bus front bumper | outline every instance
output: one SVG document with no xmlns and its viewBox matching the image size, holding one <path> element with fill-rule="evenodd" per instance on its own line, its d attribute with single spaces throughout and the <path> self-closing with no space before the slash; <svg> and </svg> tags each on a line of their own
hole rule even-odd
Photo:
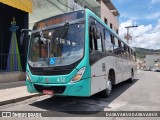
<svg viewBox="0 0 160 120">
<path fill-rule="evenodd" d="M 90 80 L 88 79 L 84 79 L 86 80 L 82 80 L 78 82 L 72 83 L 68 82 L 70 83 L 64 84 L 48 84 L 34 83 L 27 80 L 26 83 L 27 87 L 27 91 L 31 93 L 43 93 L 43 90 L 52 90 L 54 94 L 54 95 L 69 96 L 82 96 L 80 97 L 84 96 L 85 97 L 90 96 Z"/>
</svg>

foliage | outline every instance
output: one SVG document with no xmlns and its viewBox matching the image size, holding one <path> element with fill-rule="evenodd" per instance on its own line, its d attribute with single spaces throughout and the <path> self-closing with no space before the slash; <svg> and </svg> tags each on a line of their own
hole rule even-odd
<svg viewBox="0 0 160 120">
<path fill-rule="evenodd" d="M 160 49 L 156 50 L 152 49 L 140 48 L 136 47 L 134 48 L 136 53 L 137 58 L 142 59 L 144 59 L 146 55 L 158 54 L 159 53 L 160 55 Z"/>
</svg>

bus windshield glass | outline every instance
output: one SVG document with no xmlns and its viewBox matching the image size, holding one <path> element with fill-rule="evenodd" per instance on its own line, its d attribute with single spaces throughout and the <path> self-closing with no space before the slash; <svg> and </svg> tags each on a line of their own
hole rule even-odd
<svg viewBox="0 0 160 120">
<path fill-rule="evenodd" d="M 35 33 L 32 34 L 30 44 L 30 49 L 28 59 L 29 64 L 33 67 L 46 67 L 63 66 L 72 64 L 76 62 L 82 58 L 84 53 L 84 24 L 80 23 L 76 23 L 76 24 L 69 25 L 69 24 L 49 30 L 47 30 Z"/>
</svg>

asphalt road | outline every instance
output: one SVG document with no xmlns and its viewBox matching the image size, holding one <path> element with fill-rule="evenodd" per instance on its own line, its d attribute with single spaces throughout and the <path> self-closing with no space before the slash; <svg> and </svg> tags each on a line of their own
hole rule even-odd
<svg viewBox="0 0 160 120">
<path fill-rule="evenodd" d="M 98 111 L 160 111 L 160 73 L 156 72 L 144 71 L 138 71 L 138 73 L 134 83 L 130 83 L 124 82 L 119 84 L 115 86 L 111 97 L 109 98 L 102 98 L 98 95 L 94 95 L 94 96 L 88 98 L 70 97 L 51 97 L 46 95 L 38 97 L 36 97 L 20 102 L 2 106 L 0 106 L 0 111 L 46 111 L 48 110 L 52 112 L 55 111 L 55 115 L 68 114 L 66 115 L 75 116 L 81 113 L 73 113 L 73 111 L 95 111 L 94 113 L 90 113 L 90 117 L 91 116 L 95 114 L 98 114 Z M 57 117 L 51 118 L 52 117 L 48 118 L 42 118 L 45 120 L 56 119 L 54 120 L 61 119 L 67 120 L 74 119 L 94 119 L 92 120 L 100 119 L 125 120 L 140 120 L 138 119 L 147 120 L 159 120 L 160 118 L 149 118 L 151 117 L 146 118 L 142 117 L 138 118 L 138 117 L 131 118 L 131 117 L 127 118 L 117 117 L 112 118 L 110 117 L 97 118 L 95 117 L 84 118 L 84 117 L 79 118 L 75 117 L 67 117 L 55 118 Z M 39 120 L 39 118 L 29 118 L 30 119 Z M 28 119 L 28 118 L 23 118 L 23 120 Z M 17 120 L 19 119 L 15 118 L 13 119 Z M 88 117 L 87 114 L 86 117 Z"/>
</svg>

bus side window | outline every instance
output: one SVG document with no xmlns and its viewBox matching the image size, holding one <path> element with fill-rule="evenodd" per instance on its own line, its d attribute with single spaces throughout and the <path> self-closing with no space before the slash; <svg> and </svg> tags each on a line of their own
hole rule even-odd
<svg viewBox="0 0 160 120">
<path fill-rule="evenodd" d="M 130 60 L 130 50 L 129 45 L 127 50 L 128 54 L 128 60 Z"/>
<path fill-rule="evenodd" d="M 114 46 L 115 44 L 114 36 L 111 34 L 110 35 L 111 39 L 111 42 Z"/>
<path fill-rule="evenodd" d="M 123 54 L 122 56 L 123 50 L 122 45 L 123 43 L 119 40 L 118 40 L 119 52 L 119 57 L 123 58 Z"/>
<path fill-rule="evenodd" d="M 95 37 L 95 25 L 91 25 L 90 27 L 89 38 L 89 42 L 90 52 L 93 50 L 97 50 L 97 41 Z"/>
<path fill-rule="evenodd" d="M 131 61 L 133 61 L 133 50 L 131 48 Z"/>
<path fill-rule="evenodd" d="M 136 55 L 135 51 L 133 55 L 134 57 L 133 58 L 135 63 L 136 61 Z"/>
<path fill-rule="evenodd" d="M 114 41 L 115 44 L 114 45 L 114 54 L 119 57 L 119 49 L 118 40 L 115 36 Z"/>
<path fill-rule="evenodd" d="M 121 42 L 121 57 L 124 58 L 125 58 L 124 53 L 124 44 L 125 43 Z"/>
<path fill-rule="evenodd" d="M 105 48 L 106 52 L 111 53 L 113 53 L 113 43 L 111 41 L 111 36 L 109 32 L 105 30 L 104 29 L 104 34 L 105 38 L 104 36 L 105 40 Z"/>
<path fill-rule="evenodd" d="M 127 45 L 126 47 L 126 56 L 127 54 L 126 58 L 128 61 L 129 58 L 128 47 Z"/>
<path fill-rule="evenodd" d="M 101 32 L 98 39 L 97 37 L 97 49 L 100 53 L 101 52 L 103 51 L 102 42 L 102 35 Z"/>
<path fill-rule="evenodd" d="M 127 59 L 127 48 L 125 44 L 124 45 L 124 59 Z"/>
<path fill-rule="evenodd" d="M 91 52 L 93 49 L 93 45 L 94 47 L 93 42 L 93 38 L 94 40 L 93 36 L 92 27 L 90 25 L 89 36 L 89 48 Z"/>
<path fill-rule="evenodd" d="M 134 51 L 132 49 L 132 61 L 134 61 Z"/>
<path fill-rule="evenodd" d="M 121 48 L 122 47 L 121 42 L 122 41 L 118 40 L 118 46 Z"/>
<path fill-rule="evenodd" d="M 128 47 L 129 56 L 129 60 L 131 60 L 131 54 L 130 50 L 132 50 Z"/>
</svg>

